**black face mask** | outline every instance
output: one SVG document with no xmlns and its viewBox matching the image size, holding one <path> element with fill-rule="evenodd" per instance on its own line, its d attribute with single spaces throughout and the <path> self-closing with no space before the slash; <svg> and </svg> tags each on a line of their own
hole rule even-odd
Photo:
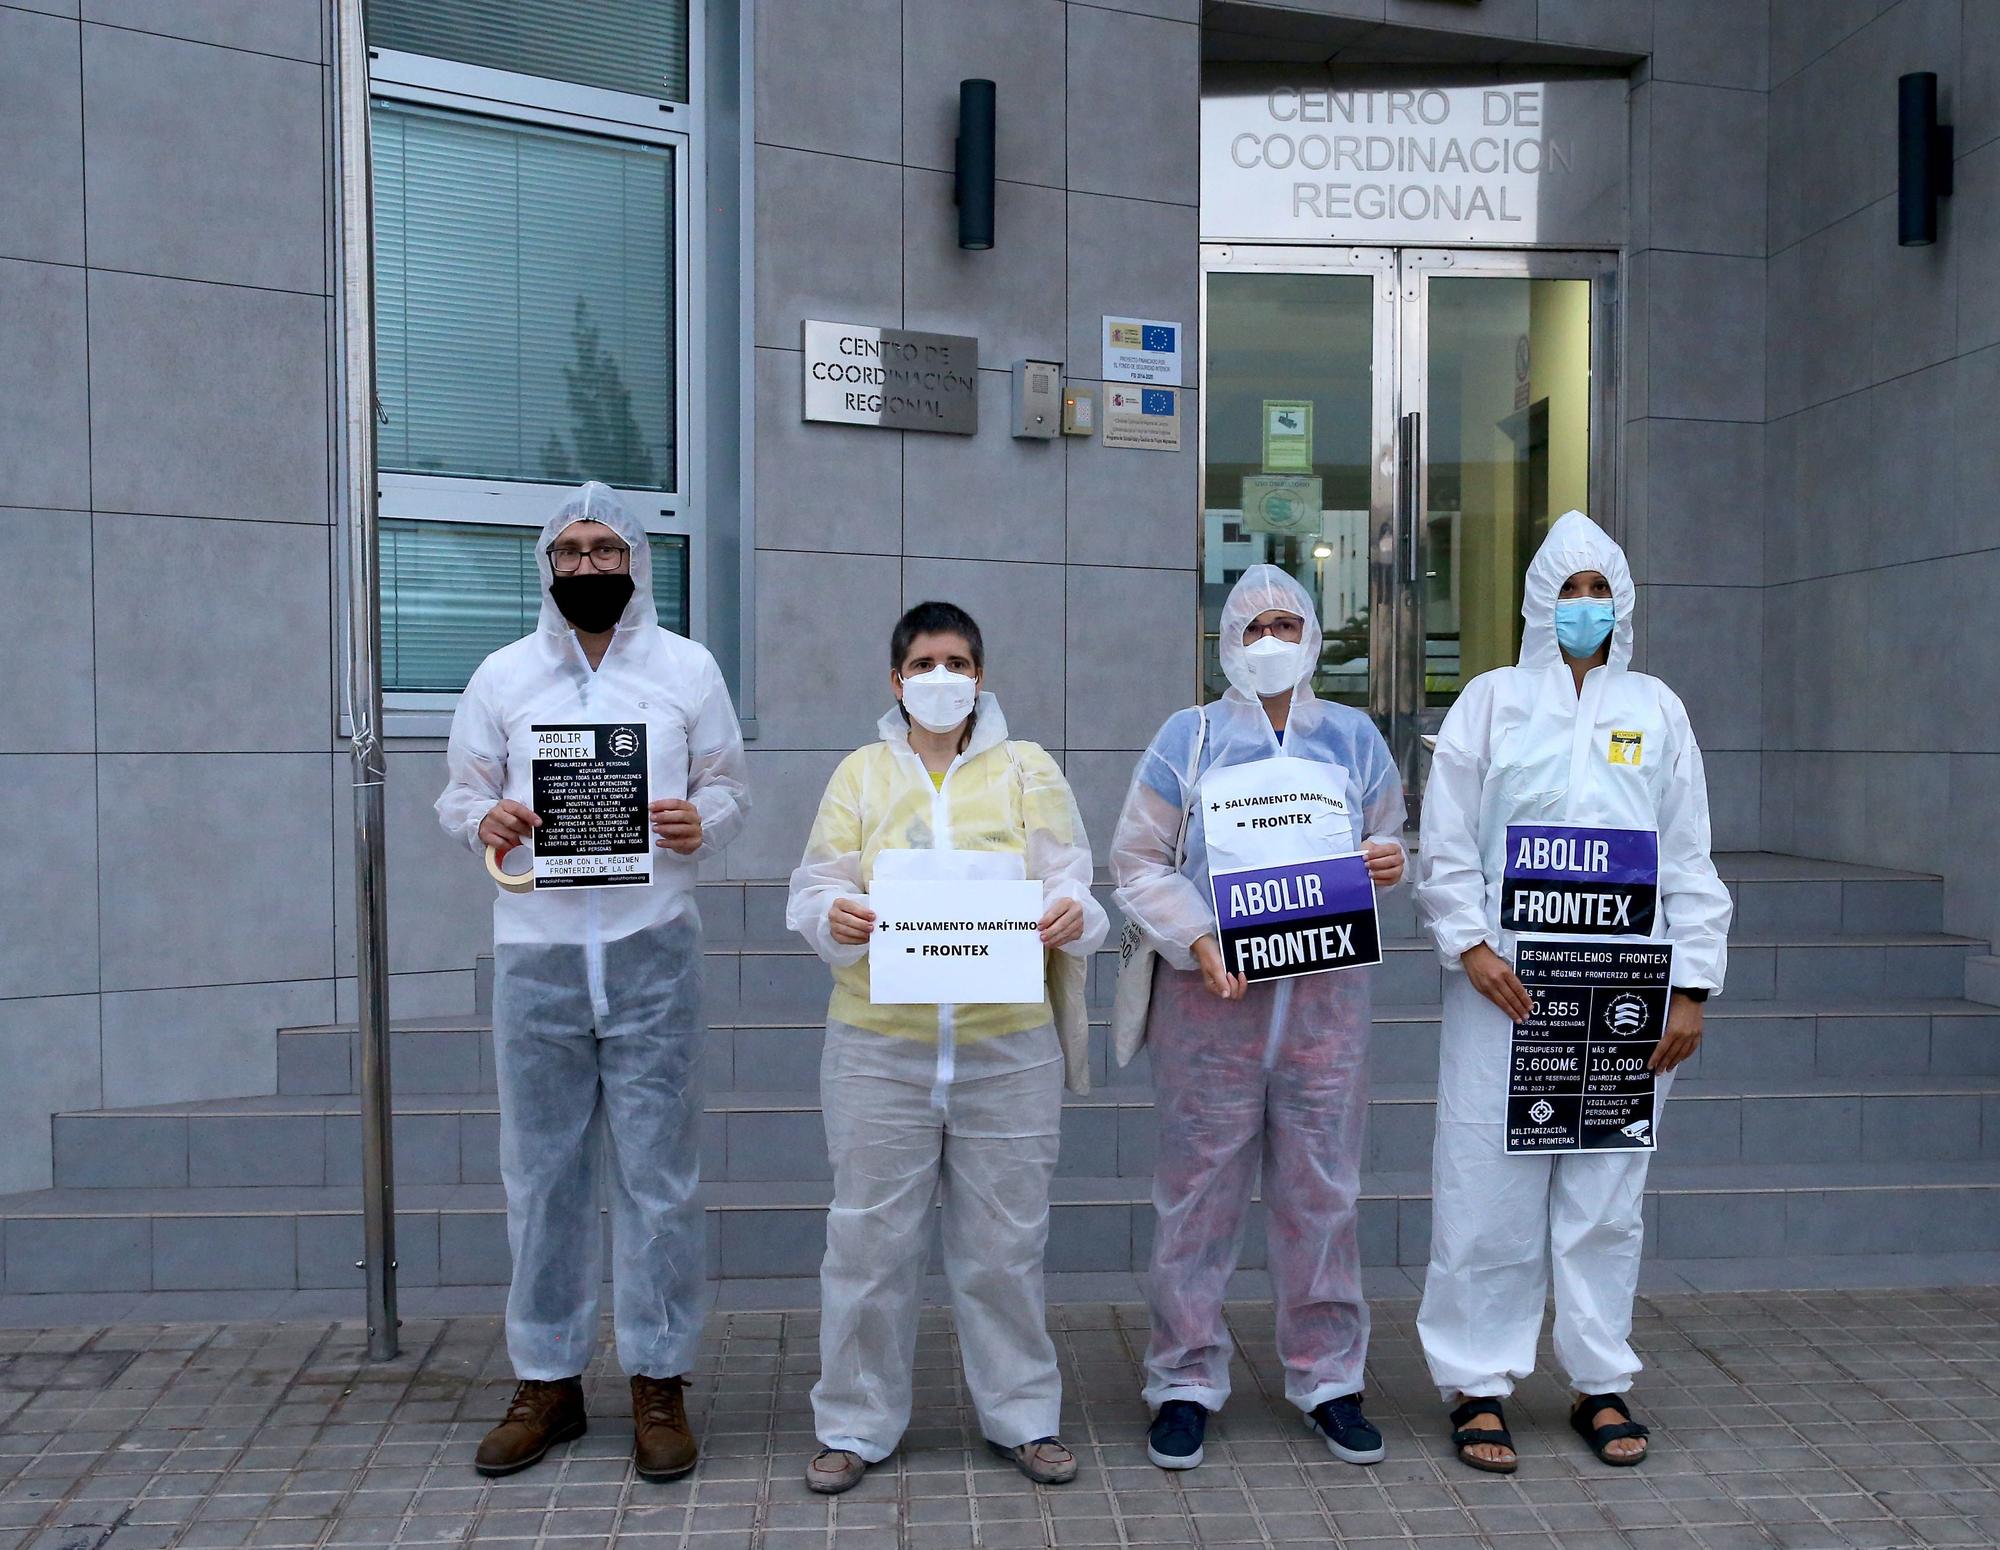
<svg viewBox="0 0 2000 1550">
<path fill-rule="evenodd" d="M 553 577 L 550 591 L 551 597 L 564 618 L 580 631 L 595 634 L 611 630 L 618 621 L 636 588 L 630 574 L 580 574 Z"/>
</svg>

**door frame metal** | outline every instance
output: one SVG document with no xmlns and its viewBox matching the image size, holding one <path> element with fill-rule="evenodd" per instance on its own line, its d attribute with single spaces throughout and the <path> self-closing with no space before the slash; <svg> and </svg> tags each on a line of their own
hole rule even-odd
<svg viewBox="0 0 2000 1550">
<path fill-rule="evenodd" d="M 1407 418 L 1413 411 L 1428 421 L 1427 332 L 1430 281 L 1440 275 L 1540 279 L 1573 278 L 1591 281 L 1591 515 L 1615 535 L 1619 533 L 1620 254 L 1610 251 L 1396 247 L 1355 244 L 1272 244 L 1205 242 L 1201 249 L 1199 398 L 1197 571 L 1206 575 L 1209 366 L 1208 276 L 1215 273 L 1364 274 L 1375 279 L 1372 408 L 1369 712 L 1382 728 L 1405 778 L 1414 823 L 1428 758 L 1422 736 L 1434 732 L 1442 716 L 1424 705 L 1425 649 L 1418 587 L 1406 574 L 1422 575 L 1429 478 L 1421 448 L 1401 445 Z M 1407 449 L 1415 488 L 1399 480 L 1399 461 Z M 1196 651 L 1199 695 L 1202 654 Z"/>
<path fill-rule="evenodd" d="M 1594 519 L 1616 534 L 1618 527 L 1618 339 L 1617 318 L 1619 255 L 1614 252 L 1429 248 L 1402 248 L 1397 251 L 1398 426 L 1414 411 L 1420 426 L 1429 425 L 1428 332 L 1431 281 L 1439 277 L 1588 280 L 1591 284 L 1590 423 L 1590 502 Z M 1396 633 L 1394 701 L 1385 732 L 1405 776 L 1414 820 L 1429 758 L 1424 737 L 1436 734 L 1445 713 L 1426 706 L 1426 642 L 1418 583 L 1413 579 L 1404 587 L 1394 621 Z M 1398 532 L 1412 579 L 1424 575 L 1429 506 L 1428 459 L 1421 447 L 1413 447 L 1407 460 L 1415 482 L 1399 504 L 1411 526 Z"/>
</svg>

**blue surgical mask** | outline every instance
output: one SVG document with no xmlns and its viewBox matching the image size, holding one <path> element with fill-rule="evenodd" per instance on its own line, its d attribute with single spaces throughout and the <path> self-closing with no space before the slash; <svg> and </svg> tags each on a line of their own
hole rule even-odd
<svg viewBox="0 0 2000 1550">
<path fill-rule="evenodd" d="M 1574 660 L 1591 657 L 1610 636 L 1616 620 L 1615 605 L 1611 600 L 1587 598 L 1561 601 L 1557 604 L 1555 632 L 1563 653 Z"/>
</svg>

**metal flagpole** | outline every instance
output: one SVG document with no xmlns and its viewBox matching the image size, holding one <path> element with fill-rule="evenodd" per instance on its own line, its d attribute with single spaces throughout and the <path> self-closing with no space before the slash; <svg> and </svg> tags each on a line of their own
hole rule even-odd
<svg viewBox="0 0 2000 1550">
<path fill-rule="evenodd" d="M 364 1258 L 370 1360 L 392 1360 L 400 1349 L 397 1307 L 386 936 L 387 928 L 384 820 L 386 763 L 381 740 L 380 625 L 376 459 L 371 165 L 369 139 L 369 60 L 364 31 L 364 0 L 334 0 L 335 143 L 340 267 L 337 303 L 343 438 L 339 492 L 348 544 L 348 650 L 346 707 L 350 721 L 356 870 L 354 921 L 359 1032 Z"/>
</svg>

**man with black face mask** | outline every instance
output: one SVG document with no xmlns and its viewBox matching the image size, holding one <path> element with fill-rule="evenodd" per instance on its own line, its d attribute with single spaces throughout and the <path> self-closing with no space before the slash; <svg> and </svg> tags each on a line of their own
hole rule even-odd
<svg viewBox="0 0 2000 1550">
<path fill-rule="evenodd" d="M 473 675 L 454 716 L 448 754 L 449 782 L 436 805 L 444 829 L 473 848 L 503 855 L 542 826 L 531 805 L 535 725 L 644 726 L 655 846 L 649 884 L 499 892 L 495 902 L 494 1046 L 501 1114 L 500 1155 L 513 1264 L 505 1333 L 519 1385 L 504 1419 L 483 1439 L 474 1461 L 479 1474 L 504 1475 L 527 1467 L 587 1428 L 581 1378 L 594 1346 L 601 1275 L 598 1176 L 609 1185 L 617 1354 L 632 1383 L 637 1473 L 655 1481 L 692 1470 L 698 1454 L 683 1402 L 684 1374 L 693 1364 L 705 1306 L 704 1226 L 696 1194 L 701 1093 L 700 925 L 693 897 L 698 858 L 718 851 L 741 828 L 748 806 L 739 720 L 709 651 L 656 623 L 648 537 L 607 486 L 592 482 L 564 501 L 537 544 L 544 599 L 536 632 L 490 655 Z"/>
</svg>

